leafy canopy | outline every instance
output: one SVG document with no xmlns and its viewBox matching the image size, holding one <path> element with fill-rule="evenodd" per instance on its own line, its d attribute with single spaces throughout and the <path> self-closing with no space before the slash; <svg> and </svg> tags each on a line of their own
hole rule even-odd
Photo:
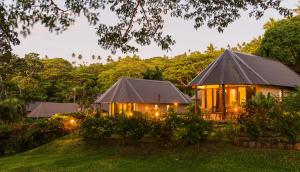
<svg viewBox="0 0 300 172">
<path fill-rule="evenodd" d="M 300 16 L 296 16 L 286 19 L 284 19 L 274 23 L 272 27 L 266 30 L 258 52 L 259 55 L 276 59 L 282 62 L 290 67 L 297 72 L 300 73 Z"/>
<path fill-rule="evenodd" d="M 164 22 L 168 17 L 181 18 L 187 20 L 193 20 L 196 29 L 205 24 L 211 28 L 217 28 L 220 32 L 231 23 L 240 17 L 241 10 L 245 10 L 249 9 L 249 15 L 259 18 L 263 15 L 265 10 L 272 8 L 286 16 L 292 12 L 280 6 L 281 0 L 266 0 L 262 1 L 246 0 L 224 0 L 220 1 L 216 0 L 203 0 L 199 1 L 191 0 L 129 0 L 125 1 L 109 0 L 67 0 L 63 1 L 51 0 L 14 0 L 8 1 L 0 0 L 0 52 L 7 52 L 11 51 L 12 46 L 20 44 L 18 31 L 25 36 L 29 35 L 32 28 L 36 23 L 40 23 L 51 32 L 61 33 L 69 28 L 81 14 L 85 17 L 91 25 L 95 26 L 98 37 L 98 44 L 105 49 L 109 49 L 113 52 L 120 50 L 123 52 L 129 52 L 138 51 L 134 44 L 143 45 L 148 45 L 153 42 L 163 49 L 168 50 L 175 42 L 170 35 L 164 32 Z M 116 22 L 105 22 L 100 18 L 107 12 L 116 18 Z"/>
</svg>

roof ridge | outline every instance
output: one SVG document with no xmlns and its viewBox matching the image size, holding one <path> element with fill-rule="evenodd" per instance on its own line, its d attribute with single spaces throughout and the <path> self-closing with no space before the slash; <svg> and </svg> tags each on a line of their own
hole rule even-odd
<svg viewBox="0 0 300 172">
<path fill-rule="evenodd" d="M 119 79 L 121 80 L 118 80 L 117 84 L 118 83 L 116 86 L 116 89 L 114 91 L 112 95 L 112 100 L 110 101 L 113 101 L 115 97 L 117 92 L 119 91 L 119 86 L 120 88 L 121 82 L 123 80 Z"/>
<path fill-rule="evenodd" d="M 77 104 L 73 102 L 37 102 L 40 104 L 47 104 L 45 103 L 52 104 Z"/>
<path fill-rule="evenodd" d="M 258 77 L 264 82 L 269 85 L 269 82 L 266 80 L 259 74 L 251 67 L 240 57 L 235 53 L 234 52 L 231 54 L 235 55 L 236 58 L 250 70 Z"/>
<path fill-rule="evenodd" d="M 225 50 L 220 56 L 215 59 L 217 60 L 215 60 L 210 64 L 203 70 L 199 73 L 198 74 L 192 81 L 190 81 L 188 85 L 189 87 L 190 83 L 192 83 L 197 77 L 199 75 L 206 70 L 209 70 L 207 71 L 206 71 L 204 75 L 198 82 L 199 83 L 204 79 L 206 79 L 209 72 L 216 67 L 216 66 L 219 62 L 221 58 L 222 55 L 223 57 L 223 53 L 227 50 Z"/>
<path fill-rule="evenodd" d="M 95 102 L 96 103 L 100 101 L 102 101 L 100 100 L 104 98 L 102 97 L 105 97 L 110 91 L 111 90 L 113 89 L 115 85 L 117 86 L 120 81 L 120 79 L 116 82 L 107 90 L 98 98 L 97 99 Z"/>
<path fill-rule="evenodd" d="M 168 83 L 175 89 L 177 93 L 179 93 L 181 97 L 182 97 L 185 102 L 189 103 L 189 101 L 187 99 L 180 90 L 176 87 L 170 82 Z"/>
<path fill-rule="evenodd" d="M 240 71 L 247 81 L 248 83 L 252 83 L 252 82 L 246 74 L 244 70 L 237 61 L 237 59 L 235 58 L 237 58 L 235 54 L 231 51 L 228 51 L 235 57 L 233 58 L 232 58 L 234 62 L 234 64 L 235 62 L 237 66 Z M 239 72 L 238 74 L 240 74 Z"/>
<path fill-rule="evenodd" d="M 170 82 L 167 80 L 159 80 L 145 79 L 138 78 L 126 77 L 122 77 L 121 79 L 137 80 L 143 81 L 156 82 Z"/>
<path fill-rule="evenodd" d="M 129 86 L 129 88 L 130 86 L 133 91 L 138 97 L 142 102 L 146 102 L 144 100 L 137 91 L 128 80 L 126 81 Z"/>
<path fill-rule="evenodd" d="M 246 53 L 238 51 L 233 51 L 231 52 L 236 53 L 244 55 L 256 57 L 261 59 L 275 62 L 283 64 L 283 63 L 276 59 L 265 57 L 259 56 L 254 54 Z"/>
</svg>

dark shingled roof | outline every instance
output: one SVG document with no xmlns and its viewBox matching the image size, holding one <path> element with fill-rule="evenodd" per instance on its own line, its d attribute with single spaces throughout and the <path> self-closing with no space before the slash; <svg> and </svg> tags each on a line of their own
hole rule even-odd
<svg viewBox="0 0 300 172">
<path fill-rule="evenodd" d="M 97 103 L 119 102 L 126 103 L 158 103 L 160 98 L 160 103 L 172 103 L 176 102 L 180 104 L 188 104 L 191 102 L 190 98 L 185 95 L 170 82 L 168 81 L 146 80 L 142 79 L 126 78 L 126 77 L 120 79 L 109 89 L 101 96 L 94 102 Z"/>
<path fill-rule="evenodd" d="M 300 76 L 296 73 L 283 64 L 278 61 L 253 55 L 240 53 L 238 52 L 233 52 L 229 50 L 224 50 L 226 51 L 222 54 L 204 70 L 189 83 L 188 86 L 207 85 L 232 84 L 246 84 L 265 85 L 276 86 L 289 87 L 293 87 L 300 86 Z"/>
<path fill-rule="evenodd" d="M 31 102 L 27 104 L 26 103 L 25 109 L 26 107 L 26 112 L 30 112 L 34 110 L 41 102 L 37 101 L 38 102 Z"/>
<path fill-rule="evenodd" d="M 38 106 L 28 114 L 28 117 L 34 117 L 32 118 L 39 117 L 50 117 L 55 114 L 58 113 L 68 113 L 77 112 L 79 111 L 79 107 L 78 104 L 74 103 L 63 103 L 45 102 L 40 102 Z"/>
</svg>

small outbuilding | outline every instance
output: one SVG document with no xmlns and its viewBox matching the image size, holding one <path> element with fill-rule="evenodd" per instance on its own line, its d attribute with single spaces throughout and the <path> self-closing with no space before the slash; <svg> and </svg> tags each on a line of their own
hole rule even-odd
<svg viewBox="0 0 300 172">
<path fill-rule="evenodd" d="M 158 115 L 161 113 L 166 113 L 169 108 L 173 108 L 176 112 L 185 112 L 185 107 L 191 103 L 191 99 L 186 95 L 184 94 L 170 82 L 168 81 L 149 80 L 124 77 L 120 79 L 110 88 L 95 101 L 101 112 L 104 105 L 108 105 L 108 111 L 109 115 L 120 114 L 126 114 L 130 115 L 133 111 L 137 111 L 154 115 Z"/>
<path fill-rule="evenodd" d="M 216 120 L 222 120 L 234 118 L 234 112 L 238 110 L 238 106 L 240 105 L 257 93 L 261 91 L 264 95 L 269 94 L 280 99 L 290 90 L 295 89 L 296 86 L 300 86 L 300 76 L 283 64 L 278 61 L 272 59 L 260 57 L 255 55 L 246 54 L 229 50 L 224 50 L 226 51 L 222 54 L 189 83 L 189 86 L 195 89 L 195 94 L 194 98 L 195 102 L 195 108 L 196 114 L 199 108 L 203 114 L 204 112 L 206 118 Z"/>
<path fill-rule="evenodd" d="M 37 105 L 36 106 L 34 109 L 29 112 L 27 116 L 31 118 L 48 118 L 55 114 L 60 113 L 66 113 L 79 112 L 80 110 L 80 108 L 78 104 L 74 103 L 64 103 L 46 102 L 38 102 L 38 103 L 31 105 L 33 106 Z"/>
</svg>

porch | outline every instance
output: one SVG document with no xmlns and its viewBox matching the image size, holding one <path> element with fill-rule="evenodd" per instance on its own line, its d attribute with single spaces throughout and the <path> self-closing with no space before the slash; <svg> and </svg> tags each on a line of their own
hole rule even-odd
<svg viewBox="0 0 300 172">
<path fill-rule="evenodd" d="M 245 85 L 227 85 L 206 85 L 194 87 L 195 91 L 195 114 L 199 111 L 203 114 L 203 119 L 214 120 L 235 120 L 241 111 L 241 105 L 247 101 L 251 96 L 255 94 L 255 86 Z"/>
</svg>

